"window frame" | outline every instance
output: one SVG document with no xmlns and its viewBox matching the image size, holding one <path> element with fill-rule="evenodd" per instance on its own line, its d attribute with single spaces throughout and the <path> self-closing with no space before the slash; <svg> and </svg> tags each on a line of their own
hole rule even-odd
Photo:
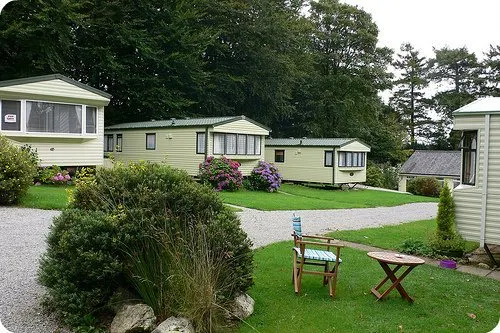
<svg viewBox="0 0 500 333">
<path fill-rule="evenodd" d="M 206 133 L 204 132 L 196 132 L 196 154 L 205 154 L 206 150 Z M 198 149 L 200 148 L 199 142 L 200 138 L 200 136 L 203 136 L 204 139 L 203 143 L 202 150 Z"/>
<path fill-rule="evenodd" d="M 123 142 L 123 134 L 116 134 L 116 144 L 115 146 L 116 152 L 122 152 Z"/>
<path fill-rule="evenodd" d="M 285 163 L 285 150 L 283 149 L 275 149 L 274 152 L 274 162 L 277 163 Z M 278 160 L 278 156 L 280 156 L 276 154 L 279 152 L 282 152 L 282 160 Z"/>
<path fill-rule="evenodd" d="M 340 167 L 357 168 L 361 168 L 366 166 L 366 152 L 343 151 L 339 151 L 339 156 L 337 166 Z"/>
<path fill-rule="evenodd" d="M 334 165 L 334 151 L 332 150 L 326 150 L 328 151 L 324 151 L 324 167 L 333 167 Z M 327 162 L 327 155 L 331 154 L 331 162 L 329 165 Z"/>
<path fill-rule="evenodd" d="M 113 152 L 114 150 L 114 134 L 105 134 L 104 137 L 104 151 L 105 153 L 109 152 Z M 109 141 L 111 138 L 111 144 L 110 146 Z M 110 149 L 111 146 L 111 151 Z"/>
<path fill-rule="evenodd" d="M 462 166 L 460 183 L 464 185 L 472 186 L 476 186 L 477 172 L 477 156 L 478 138 L 478 134 L 479 134 L 477 130 L 470 130 L 468 131 L 463 131 L 460 146 L 462 152 L 461 155 L 461 166 Z M 465 146 L 464 142 L 469 134 L 474 134 L 470 141 L 470 146 Z M 466 177 L 465 177 L 467 169 L 469 173 L 468 177 L 469 181 L 465 181 Z M 472 148 L 473 139 L 475 139 L 475 148 Z M 470 162 L 469 168 L 466 168 L 466 162 Z M 466 153 L 468 157 L 466 160 Z M 472 160 L 473 155 L 473 162 Z"/>
<path fill-rule="evenodd" d="M 146 143 L 145 141 L 146 150 L 156 150 L 156 133 L 146 133 Z M 148 146 L 148 137 L 151 136 L 153 137 L 153 142 L 154 144 L 152 148 Z"/>
</svg>

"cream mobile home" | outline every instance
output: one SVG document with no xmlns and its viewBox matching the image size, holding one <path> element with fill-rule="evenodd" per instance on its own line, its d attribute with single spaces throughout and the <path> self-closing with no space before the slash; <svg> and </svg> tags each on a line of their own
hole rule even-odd
<svg viewBox="0 0 500 333">
<path fill-rule="evenodd" d="M 481 98 L 453 112 L 454 120 L 454 130 L 462 130 L 462 138 L 460 146 L 462 159 L 460 185 L 454 189 L 454 195 L 456 206 L 456 218 L 458 230 L 466 240 L 480 241 L 480 246 L 488 250 L 487 244 L 493 244 L 500 245 L 500 98 Z"/>
<path fill-rule="evenodd" d="M 181 119 L 139 122 L 118 124 L 106 127 L 104 150 L 108 154 L 112 153 L 117 161 L 127 162 L 144 160 L 165 163 L 170 166 L 186 170 L 190 175 L 197 176 L 199 164 L 209 156 L 219 157 L 223 155 L 242 164 L 239 169 L 244 175 L 249 175 L 252 170 L 264 156 L 264 142 L 265 136 L 269 135 L 270 129 L 244 116 L 220 117 Z"/>
<path fill-rule="evenodd" d="M 0 134 L 16 144 L 21 146 L 26 144 L 37 150 L 43 166 L 57 165 L 62 166 L 95 166 L 103 164 L 103 151 L 104 107 L 109 104 L 111 96 L 106 93 L 58 74 L 4 81 L 0 81 Z"/>
<path fill-rule="evenodd" d="M 338 185 L 349 183 L 358 183 L 366 181 L 366 155 L 371 150 L 369 146 L 357 139 L 343 138 L 304 138 L 300 139 L 290 138 L 288 139 L 280 138 L 274 139 L 266 139 L 265 160 L 275 164 L 282 175 L 284 180 L 293 181 L 332 184 Z"/>
</svg>

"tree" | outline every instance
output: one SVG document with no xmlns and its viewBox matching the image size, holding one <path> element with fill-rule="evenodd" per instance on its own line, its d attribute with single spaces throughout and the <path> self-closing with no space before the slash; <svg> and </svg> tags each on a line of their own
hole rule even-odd
<svg viewBox="0 0 500 333">
<path fill-rule="evenodd" d="M 490 44 L 490 50 L 484 55 L 486 56 L 483 63 L 485 70 L 484 74 L 486 83 L 485 86 L 485 90 L 484 94 L 492 96 L 500 96 L 500 45 L 494 46 Z"/>
<path fill-rule="evenodd" d="M 414 48 L 410 43 L 401 45 L 401 52 L 396 60 L 392 63 L 400 76 L 394 82 L 393 95 L 390 100 L 390 102 L 398 114 L 402 123 L 407 130 L 410 137 L 410 146 L 415 148 L 417 141 L 416 137 L 422 137 L 424 133 L 423 129 L 428 124 L 432 122 L 428 114 L 427 106 L 428 102 L 424 95 L 424 91 L 428 86 L 429 82 L 428 77 L 428 62 L 426 58 L 420 56 L 419 51 Z"/>
</svg>

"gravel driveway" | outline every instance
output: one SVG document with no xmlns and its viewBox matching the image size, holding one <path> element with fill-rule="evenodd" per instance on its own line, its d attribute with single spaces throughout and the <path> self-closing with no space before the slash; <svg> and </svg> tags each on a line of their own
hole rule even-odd
<svg viewBox="0 0 500 333">
<path fill-rule="evenodd" d="M 39 257 L 45 251 L 45 240 L 52 218 L 58 215 L 59 211 L 50 211 L 31 209 L 0 207 L 0 320 L 5 327 L 14 333 L 51 333 L 58 332 L 58 326 L 54 319 L 42 313 L 39 303 L 43 290 L 37 283 L 36 278 Z M 435 217 L 437 212 L 437 203 L 415 203 L 402 206 L 360 209 L 331 210 L 311 211 L 296 211 L 302 218 L 304 232 L 317 233 L 340 229 L 357 229 L 431 218 Z M 267 212 L 250 209 L 246 209 L 238 214 L 242 221 L 242 226 L 257 247 L 278 241 L 290 239 L 291 227 L 290 219 L 294 211 L 275 211 Z"/>
</svg>

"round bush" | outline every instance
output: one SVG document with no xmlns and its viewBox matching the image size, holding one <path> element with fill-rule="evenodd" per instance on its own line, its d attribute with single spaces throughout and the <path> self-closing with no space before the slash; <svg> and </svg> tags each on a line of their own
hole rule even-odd
<svg viewBox="0 0 500 333">
<path fill-rule="evenodd" d="M 384 179 L 384 175 L 382 169 L 377 165 L 371 162 L 368 162 L 367 165 L 366 176 L 366 180 L 365 184 L 369 186 L 378 187 L 382 187 L 383 185 Z"/>
<path fill-rule="evenodd" d="M 277 190 L 281 185 L 282 179 L 281 175 L 278 171 L 277 167 L 271 163 L 263 161 L 259 161 L 258 166 L 253 169 L 249 177 L 247 177 L 247 188 L 251 190 L 259 190 L 271 192 L 277 191 Z"/>
<path fill-rule="evenodd" d="M 433 197 L 439 197 L 439 195 L 441 190 L 441 186 L 439 182 L 435 178 L 429 177 L 419 177 L 413 179 L 409 181 L 407 187 L 407 191 L 416 195 L 428 196 Z"/>
<path fill-rule="evenodd" d="M 118 164 L 112 169 L 98 169 L 94 176 L 77 177 L 69 210 L 56 220 L 50 232 L 48 249 L 43 258 L 40 273 L 40 281 L 49 288 L 49 295 L 55 310 L 69 318 L 82 317 L 98 309 L 109 300 L 110 295 L 120 287 L 134 290 L 148 302 L 161 306 L 175 315 L 182 310 L 177 305 L 183 303 L 171 297 L 164 303 L 158 302 L 154 295 L 175 295 L 169 282 L 186 283 L 193 277 L 187 276 L 183 279 L 169 278 L 181 274 L 182 270 L 170 272 L 170 263 L 183 253 L 203 259 L 207 253 L 226 259 L 217 271 L 215 284 L 230 281 L 229 287 L 215 288 L 214 293 L 221 292 L 216 298 L 232 299 L 235 293 L 246 291 L 252 283 L 253 259 L 251 243 L 242 229 L 236 215 L 225 207 L 217 194 L 211 188 L 197 183 L 185 172 L 162 165 L 144 162 L 125 166 Z M 142 253 L 142 257 L 152 257 L 144 252 L 158 250 L 162 252 L 157 256 L 165 261 L 151 260 L 140 263 L 134 253 Z M 205 246 L 201 248 L 188 243 L 190 239 L 194 239 L 193 230 L 202 235 Z M 152 299 L 142 295 L 144 283 L 151 280 L 159 283 L 146 283 L 147 288 L 152 287 Z M 143 244 L 159 244 L 146 248 Z M 164 309 L 158 309 L 163 315 Z"/>
<path fill-rule="evenodd" d="M 223 156 L 220 158 L 216 158 L 210 155 L 204 162 L 199 165 L 199 172 L 200 180 L 204 183 L 209 184 L 218 191 L 226 190 L 231 191 L 238 190 L 241 186 L 243 181 L 243 177 L 240 171 L 238 170 L 240 163 L 227 158 Z"/>
<path fill-rule="evenodd" d="M 25 194 L 32 183 L 37 171 L 37 167 L 38 159 L 35 152 L 28 147 L 18 147 L 9 142 L 5 137 L 0 136 L 0 205 L 8 205 L 17 203 L 21 197 Z"/>
</svg>

